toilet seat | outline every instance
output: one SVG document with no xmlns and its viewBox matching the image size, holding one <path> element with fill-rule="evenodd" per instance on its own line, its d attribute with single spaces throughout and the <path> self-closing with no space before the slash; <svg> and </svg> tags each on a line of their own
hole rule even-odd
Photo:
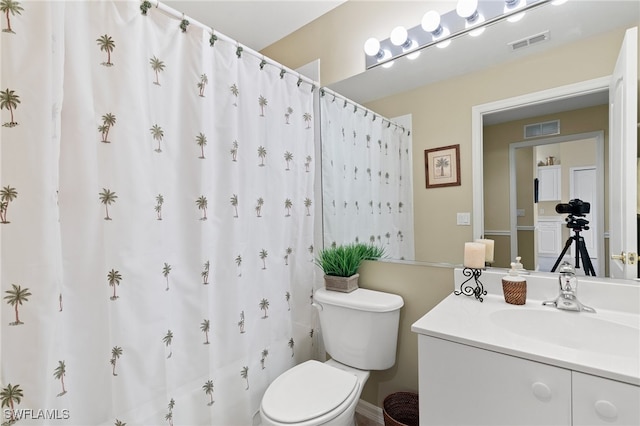
<svg viewBox="0 0 640 426">
<path fill-rule="evenodd" d="M 262 399 L 261 410 L 272 421 L 285 424 L 309 422 L 315 419 L 327 421 L 341 413 L 352 401 L 358 393 L 358 380 L 356 376 L 347 372 L 314 360 L 310 360 L 296 366 L 287 371 L 274 380 L 265 393 Z"/>
</svg>

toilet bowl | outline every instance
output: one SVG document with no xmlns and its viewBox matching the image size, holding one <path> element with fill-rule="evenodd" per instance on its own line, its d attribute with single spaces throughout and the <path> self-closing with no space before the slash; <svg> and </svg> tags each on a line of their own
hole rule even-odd
<svg viewBox="0 0 640 426">
<path fill-rule="evenodd" d="M 314 426 L 318 425 L 355 426 L 355 411 L 370 370 L 386 370 L 395 364 L 400 309 L 404 303 L 401 296 L 359 288 L 349 294 L 319 288 L 314 294 L 314 306 L 318 309 L 323 341 L 331 359 L 323 363 L 315 360 L 306 361 L 284 372 L 269 385 L 262 399 L 260 410 L 262 426 Z"/>
<path fill-rule="evenodd" d="M 323 363 L 311 359 L 288 370 L 277 378 L 269 387 L 263 397 L 260 409 L 261 424 L 265 426 L 282 426 L 286 425 L 309 426 L 325 425 L 346 426 L 354 426 L 355 411 L 364 385 L 369 376 L 369 372 L 343 365 L 334 360 L 329 360 Z"/>
</svg>

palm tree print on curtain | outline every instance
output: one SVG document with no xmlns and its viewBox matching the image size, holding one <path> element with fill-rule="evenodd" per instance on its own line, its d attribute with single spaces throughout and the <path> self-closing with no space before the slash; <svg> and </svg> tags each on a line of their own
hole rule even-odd
<svg viewBox="0 0 640 426">
<path fill-rule="evenodd" d="M 98 127 L 98 130 L 101 134 L 101 142 L 106 143 L 111 143 L 108 139 L 108 135 L 111 127 L 115 125 L 116 121 L 116 117 L 112 113 L 108 113 L 102 116 L 102 125 Z"/>
<path fill-rule="evenodd" d="M 155 148 L 155 152 L 160 153 L 162 152 L 161 145 L 164 136 L 164 132 L 162 128 L 156 124 L 155 124 L 151 127 L 150 131 L 154 140 L 156 140 L 158 144 L 156 150 Z"/>
<path fill-rule="evenodd" d="M 233 194 L 230 199 L 230 202 L 231 204 L 234 208 L 234 218 L 238 218 L 238 196 L 237 194 Z"/>
<path fill-rule="evenodd" d="M 289 122 L 291 114 L 295 111 L 289 106 L 290 107 L 287 107 L 285 114 L 285 124 L 290 124 L 290 122 Z"/>
<path fill-rule="evenodd" d="M 53 373 L 55 379 L 60 380 L 62 388 L 62 391 L 58 394 L 56 395 L 59 397 L 65 395 L 67 392 L 65 388 L 64 379 L 64 378 L 66 374 L 66 367 L 65 362 L 66 361 L 62 360 L 58 362 L 58 365 L 54 371 L 54 375 Z"/>
<path fill-rule="evenodd" d="M 261 369 L 265 369 L 266 368 L 265 365 L 266 357 L 268 356 L 269 352 L 266 348 L 262 350 L 261 355 L 260 364 L 261 362 Z"/>
<path fill-rule="evenodd" d="M 4 298 L 10 306 L 14 308 L 15 317 L 15 321 L 8 324 L 11 325 L 18 325 L 25 324 L 20 320 L 19 313 L 19 308 L 23 303 L 29 301 L 28 297 L 33 296 L 28 287 L 23 289 L 20 285 L 12 284 L 11 290 L 6 290 L 7 295 Z"/>
<path fill-rule="evenodd" d="M 312 116 L 310 113 L 307 112 L 303 114 L 303 120 L 306 124 L 306 129 L 310 129 L 311 128 Z"/>
<path fill-rule="evenodd" d="M 2 407 L 8 407 L 9 409 L 10 416 L 8 424 L 10 425 L 16 422 L 15 413 L 15 405 L 20 404 L 22 399 L 24 396 L 23 390 L 21 389 L 19 384 L 12 386 L 10 383 L 0 391 L 0 399 Z"/>
<path fill-rule="evenodd" d="M 265 270 L 267 269 L 266 264 L 266 258 L 268 257 L 268 253 L 266 249 L 262 249 L 259 254 L 259 256 L 262 261 L 262 269 Z"/>
<path fill-rule="evenodd" d="M 284 157 L 286 164 L 286 169 L 284 170 L 289 171 L 290 169 L 290 162 L 293 161 L 293 155 L 291 152 L 287 151 L 284 153 Z"/>
<path fill-rule="evenodd" d="M 210 401 L 206 405 L 210 406 L 214 404 L 213 395 L 214 386 L 212 380 L 208 380 L 202 387 L 206 395 L 210 396 Z"/>
<path fill-rule="evenodd" d="M 245 332 L 245 315 L 243 310 L 240 314 L 240 320 L 237 325 L 238 325 L 241 334 L 244 334 Z"/>
<path fill-rule="evenodd" d="M 288 342 L 288 346 L 291 350 L 291 357 L 294 357 L 295 354 L 294 351 L 295 342 L 293 338 L 290 338 Z"/>
<path fill-rule="evenodd" d="M 166 282 L 166 286 L 165 290 L 168 291 L 169 291 L 169 276 L 172 269 L 172 266 L 169 264 L 165 262 L 162 269 L 162 274 L 165 278 Z"/>
<path fill-rule="evenodd" d="M 108 221 L 113 220 L 109 215 L 108 205 L 109 206 L 114 203 L 118 197 L 115 192 L 113 192 L 109 189 L 103 188 L 103 191 L 99 193 L 99 198 L 101 203 L 105 205 L 105 211 L 106 215 L 104 219 Z"/>
<path fill-rule="evenodd" d="M 249 368 L 248 366 L 244 366 L 242 369 L 240 374 L 241 378 L 245 379 L 246 381 L 246 389 L 244 390 L 249 390 Z"/>
<path fill-rule="evenodd" d="M 116 374 L 116 369 L 117 361 L 123 353 L 123 349 L 122 348 L 118 346 L 114 346 L 111 351 L 111 356 L 110 363 L 112 367 L 112 375 L 114 376 L 118 376 L 117 372 Z"/>
<path fill-rule="evenodd" d="M 259 157 L 261 161 L 259 165 L 260 167 L 264 167 L 265 166 L 264 161 L 267 155 L 266 147 L 260 146 L 258 148 L 258 157 Z"/>
<path fill-rule="evenodd" d="M 237 102 L 239 94 L 239 90 L 236 84 L 234 82 L 229 88 L 231 94 L 234 98 L 233 106 L 238 106 Z"/>
<path fill-rule="evenodd" d="M 207 285 L 210 283 L 208 282 L 209 276 L 210 262 L 208 261 L 206 261 L 203 266 L 203 271 L 201 272 L 201 276 L 203 280 L 203 285 Z"/>
<path fill-rule="evenodd" d="M 202 344 L 210 344 L 209 340 L 208 335 L 210 328 L 210 323 L 208 319 L 204 319 L 202 323 L 199 325 L 201 326 L 200 329 L 205 335 L 205 342 Z"/>
<path fill-rule="evenodd" d="M 241 270 L 242 262 L 242 257 L 241 255 L 237 255 L 235 259 L 235 262 L 237 266 L 237 269 L 238 277 L 241 277 L 242 275 L 242 268 Z"/>
<path fill-rule="evenodd" d="M 199 90 L 199 96 L 201 97 L 205 97 L 204 95 L 204 91 L 208 82 L 208 78 L 206 74 L 202 74 L 200 77 L 200 81 L 197 84 L 197 86 Z"/>
<path fill-rule="evenodd" d="M 115 49 L 115 44 L 111 36 L 105 34 L 97 39 L 96 41 L 101 51 L 107 52 L 107 61 L 100 64 L 104 66 L 110 67 L 114 65 L 111 61 L 111 53 Z"/>
<path fill-rule="evenodd" d="M 9 204 L 17 198 L 18 193 L 14 187 L 8 186 L 4 186 L 0 191 L 0 223 L 5 224 L 10 223 L 7 218 L 7 213 Z"/>
<path fill-rule="evenodd" d="M 122 276 L 119 271 L 113 269 L 108 272 L 107 276 L 107 280 L 110 287 L 113 287 L 113 294 L 110 298 L 110 300 L 114 301 L 118 299 L 120 297 L 116 295 L 116 287 L 119 286 L 121 279 L 122 281 Z"/>
<path fill-rule="evenodd" d="M 196 144 L 200 147 L 201 151 L 201 155 L 197 158 L 204 159 L 205 159 L 204 148 L 207 144 L 207 139 L 205 135 L 201 132 L 197 137 L 196 135 Z"/>
<path fill-rule="evenodd" d="M 175 401 L 172 397 L 168 404 L 168 412 L 165 416 L 165 420 L 168 421 L 169 425 L 169 426 L 173 426 L 173 409 L 175 406 Z"/>
<path fill-rule="evenodd" d="M 162 220 L 162 207 L 164 203 L 164 198 L 162 194 L 158 194 L 156 197 L 156 204 L 154 208 L 155 211 L 157 215 L 157 220 Z"/>
<path fill-rule="evenodd" d="M 159 81 L 159 73 L 164 71 L 165 66 L 164 62 L 160 60 L 155 56 L 154 56 L 150 59 L 150 63 L 152 70 L 154 71 L 155 77 L 155 81 L 152 83 L 159 86 L 161 85 Z"/>
<path fill-rule="evenodd" d="M 264 311 L 264 314 L 262 318 L 264 319 L 268 318 L 268 314 L 269 302 L 267 299 L 263 298 L 259 304 L 260 310 Z"/>
<path fill-rule="evenodd" d="M 10 114 L 10 121 L 3 123 L 3 127 L 14 127 L 18 125 L 14 118 L 14 111 L 18 106 L 21 102 L 19 96 L 15 94 L 15 91 L 8 88 L 4 91 L 0 91 L 0 110 L 5 109 L 9 110 Z"/>
<path fill-rule="evenodd" d="M 203 214 L 200 220 L 207 220 L 207 210 L 208 202 L 206 197 L 205 196 L 201 196 L 196 200 L 196 204 L 198 208 L 198 209 L 203 211 Z"/>
<path fill-rule="evenodd" d="M 0 12 L 4 13 L 6 22 L 7 28 L 3 28 L 2 32 L 10 33 L 15 34 L 12 28 L 9 13 L 13 16 L 17 15 L 21 15 L 21 13 L 24 9 L 20 6 L 20 2 L 12 0 L 2 0 L 0 3 Z"/>
<path fill-rule="evenodd" d="M 265 107 L 267 106 L 268 102 L 266 98 L 264 96 L 260 95 L 258 99 L 258 103 L 260 108 L 260 116 L 263 117 L 264 117 Z"/>
<path fill-rule="evenodd" d="M 238 143 L 237 140 L 234 140 L 232 144 L 232 148 L 231 148 L 230 152 L 232 156 L 232 160 L 233 162 L 237 162 L 238 147 Z"/>
<path fill-rule="evenodd" d="M 162 340 L 165 344 L 165 346 L 169 349 L 169 353 L 166 358 L 169 359 L 172 355 L 172 351 L 171 347 L 173 339 L 174 336 L 172 331 L 169 329 L 165 335 Z"/>
<path fill-rule="evenodd" d="M 257 217 L 261 217 L 262 208 L 264 205 L 264 199 L 261 197 L 259 197 L 256 202 L 255 211 L 256 211 L 256 215 Z"/>
</svg>

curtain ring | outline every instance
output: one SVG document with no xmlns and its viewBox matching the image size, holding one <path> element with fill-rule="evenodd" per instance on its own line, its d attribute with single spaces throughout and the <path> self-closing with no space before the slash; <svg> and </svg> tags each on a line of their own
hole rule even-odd
<svg viewBox="0 0 640 426">
<path fill-rule="evenodd" d="M 268 63 L 267 62 L 264 57 L 263 55 L 262 58 L 262 59 L 259 65 L 261 71 L 262 69 L 263 71 L 264 66 Z"/>
</svg>

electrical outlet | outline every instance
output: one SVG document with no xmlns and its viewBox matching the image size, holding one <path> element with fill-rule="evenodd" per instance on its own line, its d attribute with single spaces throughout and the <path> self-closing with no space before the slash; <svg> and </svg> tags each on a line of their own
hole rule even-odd
<svg viewBox="0 0 640 426">
<path fill-rule="evenodd" d="M 524 217 L 525 215 L 525 209 L 517 209 L 517 217 Z"/>
<path fill-rule="evenodd" d="M 468 212 L 464 212 L 460 213 L 457 213 L 457 225 L 470 225 L 470 213 Z"/>
</svg>

